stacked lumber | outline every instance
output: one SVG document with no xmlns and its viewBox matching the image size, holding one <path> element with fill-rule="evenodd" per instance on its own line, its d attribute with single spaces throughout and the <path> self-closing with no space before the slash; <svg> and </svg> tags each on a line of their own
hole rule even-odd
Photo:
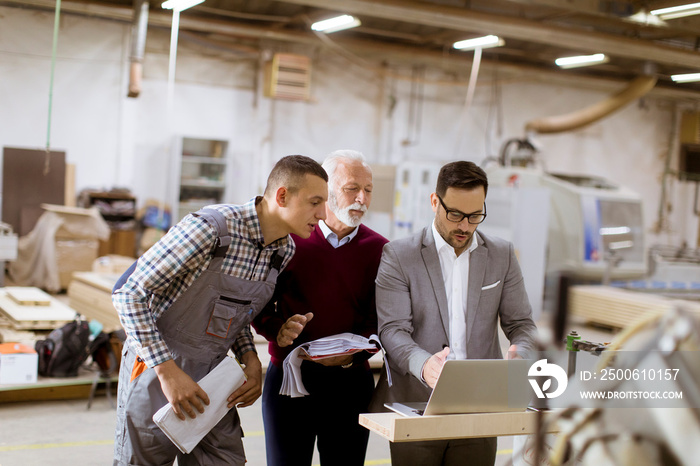
<svg viewBox="0 0 700 466">
<path fill-rule="evenodd" d="M 37 287 L 6 287 L 0 289 L 0 312 L 15 330 L 30 330 L 55 329 L 75 319 L 76 311 L 57 300 Z"/>
<path fill-rule="evenodd" d="M 597 285 L 579 285 L 569 288 L 569 311 L 571 315 L 578 317 L 588 322 L 616 328 L 624 328 L 640 320 L 656 315 L 664 314 L 674 308 L 680 307 L 700 318 L 700 303 L 691 301 L 674 299 L 647 292 L 629 290 Z"/>
<path fill-rule="evenodd" d="M 51 306 L 51 297 L 43 291 L 36 288 L 28 287 L 5 287 L 6 295 L 19 305 L 28 306 Z"/>
<path fill-rule="evenodd" d="M 75 272 L 67 291 L 70 306 L 89 320 L 98 320 L 103 326 L 103 331 L 108 332 L 118 330 L 122 328 L 116 311 L 112 303 L 111 294 L 112 288 L 120 276 L 119 274 L 103 274 L 91 272 Z"/>
</svg>

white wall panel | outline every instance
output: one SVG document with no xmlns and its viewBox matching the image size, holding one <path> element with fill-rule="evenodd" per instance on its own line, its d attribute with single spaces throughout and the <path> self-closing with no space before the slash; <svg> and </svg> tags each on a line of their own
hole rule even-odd
<svg viewBox="0 0 700 466">
<path fill-rule="evenodd" d="M 172 123 L 166 117 L 169 34 L 164 30 L 151 28 L 148 32 L 142 94 L 137 99 L 126 98 L 130 24 L 63 14 L 59 36 L 52 124 L 52 147 L 66 151 L 68 162 L 77 164 L 76 189 L 129 186 L 141 203 L 149 198 L 172 200 L 173 177 L 165 173 L 173 156 L 169 149 L 175 135 L 229 140 L 230 165 L 228 199 L 240 203 L 262 191 L 268 170 L 283 154 L 302 153 L 320 160 L 333 149 L 351 148 L 363 151 L 371 163 L 392 164 L 427 161 L 442 162 L 465 158 L 479 163 L 498 154 L 501 144 L 511 137 L 522 137 L 527 120 L 568 113 L 604 99 L 609 93 L 526 80 L 502 82 L 497 90 L 487 78 L 479 81 L 470 110 L 462 120 L 469 67 L 458 77 L 433 70 L 425 71 L 420 125 L 410 126 L 411 81 L 374 72 L 318 47 L 290 46 L 288 51 L 307 52 L 313 59 L 311 101 L 303 102 L 273 101 L 262 96 L 260 68 L 255 57 L 180 37 Z M 587 128 L 565 134 L 537 136 L 547 169 L 602 176 L 643 194 L 646 229 L 651 230 L 657 219 L 665 157 L 672 128 L 672 105 L 649 97 Z M 45 146 L 53 14 L 0 6 L 0 145 L 39 148 Z M 650 242 L 696 245 L 698 218 L 693 212 L 694 184 L 670 182 L 667 200 L 674 207 L 664 230 L 648 236 Z M 390 68 L 392 72 L 410 78 L 412 70 L 406 66 Z M 461 85 L 447 85 L 457 78 Z"/>
</svg>

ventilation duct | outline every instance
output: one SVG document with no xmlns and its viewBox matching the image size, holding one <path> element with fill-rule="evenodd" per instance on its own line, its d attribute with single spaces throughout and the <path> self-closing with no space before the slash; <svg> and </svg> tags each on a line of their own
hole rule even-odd
<svg viewBox="0 0 700 466">
<path fill-rule="evenodd" d="M 128 97 L 138 97 L 140 93 L 143 70 L 142 71 L 148 22 L 149 6 L 149 2 L 144 0 L 136 0 L 134 7 L 135 16 L 132 28 L 131 43 L 130 66 L 128 93 Z"/>
<path fill-rule="evenodd" d="M 526 123 L 526 132 L 547 133 L 558 133 L 578 129 L 600 120 L 646 94 L 655 86 L 658 78 L 650 76 L 643 76 L 635 79 L 624 89 L 602 101 L 577 111 L 567 114 L 539 119 Z"/>
</svg>

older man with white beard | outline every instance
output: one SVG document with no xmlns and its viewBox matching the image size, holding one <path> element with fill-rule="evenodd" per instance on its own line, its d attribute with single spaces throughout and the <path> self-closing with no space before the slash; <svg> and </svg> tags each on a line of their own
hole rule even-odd
<svg viewBox="0 0 700 466">
<path fill-rule="evenodd" d="M 287 355 L 300 344 L 334 334 L 346 332 L 369 336 L 377 331 L 374 282 L 386 239 L 360 223 L 370 206 L 372 195 L 372 172 L 360 152 L 341 149 L 330 154 L 322 164 L 329 176 L 329 197 L 326 207 L 327 220 L 319 222 L 309 239 L 293 237 L 297 250 L 291 262 L 279 277 L 273 298 L 252 324 L 256 330 L 268 339 L 271 358 L 263 389 L 263 413 L 268 465 L 311 465 L 316 440 L 322 465 L 363 465 L 369 432 L 358 425 L 358 414 L 367 411 L 374 387 L 374 380 L 367 361 L 367 354 L 346 355 L 314 361 L 304 360 L 301 366 L 303 383 L 310 395 L 298 399 L 279 394 L 283 377 L 282 363 Z"/>
</svg>

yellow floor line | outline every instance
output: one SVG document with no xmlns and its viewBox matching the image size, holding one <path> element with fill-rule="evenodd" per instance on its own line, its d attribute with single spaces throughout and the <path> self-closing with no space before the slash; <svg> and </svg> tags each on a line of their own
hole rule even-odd
<svg viewBox="0 0 700 466">
<path fill-rule="evenodd" d="M 0 452 L 23 450 L 33 450 L 55 448 L 83 446 L 108 445 L 114 443 L 113 439 L 108 440 L 87 441 L 79 442 L 53 443 L 20 445 L 8 446 L 0 446 Z"/>
<path fill-rule="evenodd" d="M 24 450 L 33 450 L 55 448 L 83 446 L 104 445 L 113 444 L 115 440 L 112 439 L 108 440 L 89 441 L 77 442 L 56 443 L 34 444 L 17 445 L 7 446 L 0 446 L 0 452 Z M 264 431 L 254 431 L 245 433 L 246 437 L 255 437 L 264 436 Z"/>
<path fill-rule="evenodd" d="M 107 445 L 113 444 L 115 441 L 111 440 L 103 440 L 76 442 L 54 443 L 34 444 L 7 446 L 0 446 L 0 452 L 27 450 L 34 450 L 55 448 L 74 447 L 86 446 Z M 369 460 L 365 462 L 365 466 L 391 465 L 390 459 L 379 459 L 377 460 Z M 255 437 L 264 435 L 264 431 L 254 431 L 246 433 L 246 437 Z M 498 450 L 496 455 L 505 455 L 512 454 L 513 450 L 511 449 L 505 449 L 503 450 Z M 312 465 L 315 466 L 321 466 L 319 465 Z"/>
</svg>

